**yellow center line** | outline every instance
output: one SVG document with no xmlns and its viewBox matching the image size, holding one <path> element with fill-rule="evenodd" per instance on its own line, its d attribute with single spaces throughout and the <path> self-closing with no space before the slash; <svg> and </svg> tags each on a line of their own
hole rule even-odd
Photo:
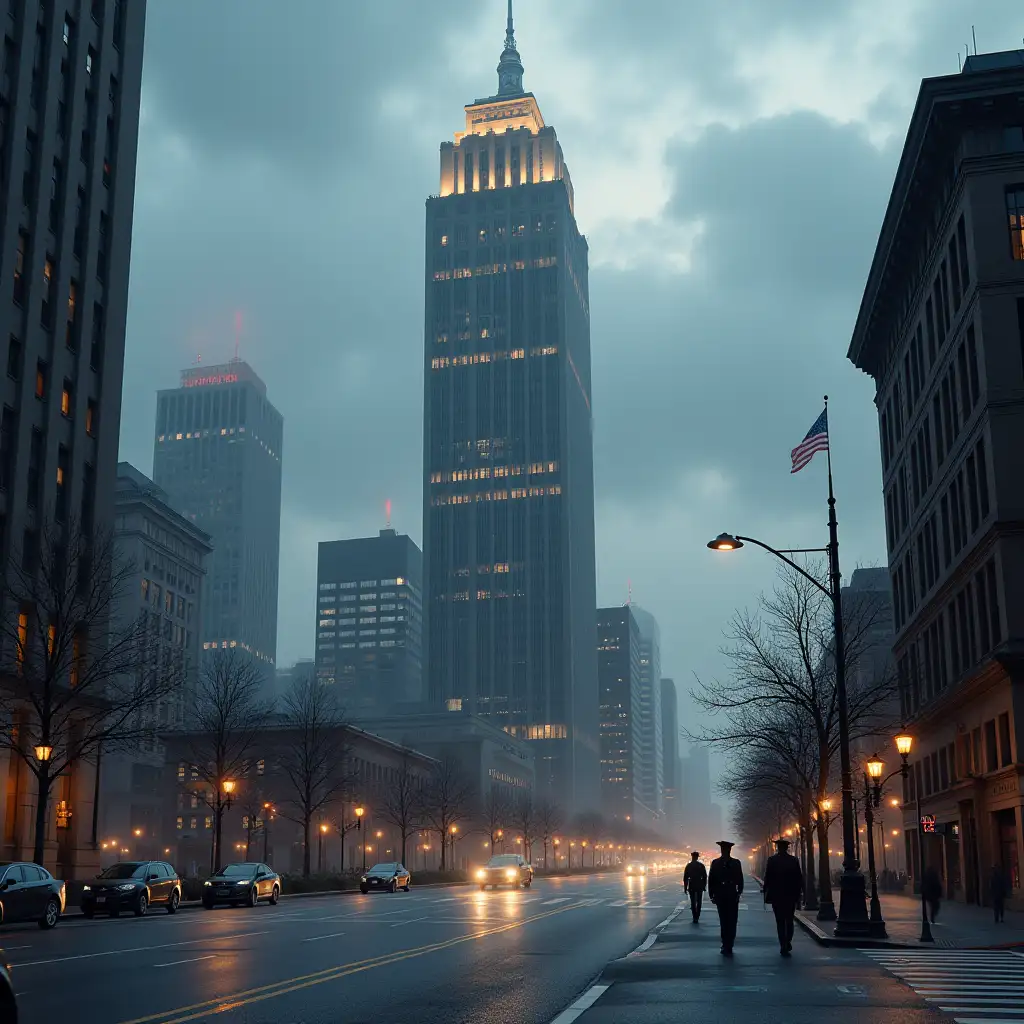
<svg viewBox="0 0 1024 1024">
<path fill-rule="evenodd" d="M 527 924 L 577 908 L 581 905 L 575 903 L 500 926 L 405 950 L 401 950 L 295 977 L 221 997 L 125 1021 L 120 1024 L 151 1024 L 158 1021 L 162 1024 L 184 1024 L 210 1014 L 217 1014 L 372 969 L 520 928 Z"/>
</svg>

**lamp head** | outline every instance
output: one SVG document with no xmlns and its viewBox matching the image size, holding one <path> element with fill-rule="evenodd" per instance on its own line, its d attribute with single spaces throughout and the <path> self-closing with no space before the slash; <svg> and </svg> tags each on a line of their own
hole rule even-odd
<svg viewBox="0 0 1024 1024">
<path fill-rule="evenodd" d="M 913 737 L 908 734 L 899 734 L 895 739 L 895 743 L 899 754 L 903 757 L 908 756 L 911 752 L 913 745 Z"/>
<path fill-rule="evenodd" d="M 53 750 L 52 745 L 40 744 L 35 746 L 34 751 L 36 759 L 41 762 L 48 762 L 51 758 Z"/>
<path fill-rule="evenodd" d="M 866 769 L 870 778 L 877 781 L 881 778 L 884 768 L 884 764 L 880 759 L 876 753 L 866 762 Z"/>
<path fill-rule="evenodd" d="M 236 782 L 231 779 L 225 779 L 222 783 L 223 792 L 230 796 L 234 791 L 236 787 Z"/>
<path fill-rule="evenodd" d="M 726 552 L 737 550 L 743 547 L 743 542 L 732 535 L 727 533 L 721 533 L 714 539 L 707 544 L 708 548 L 715 551 Z"/>
<path fill-rule="evenodd" d="M 831 811 L 833 805 L 833 801 L 828 797 L 821 802 L 821 806 L 824 811 L 827 812 Z"/>
<path fill-rule="evenodd" d="M 365 808 L 361 806 L 357 806 L 354 812 L 357 818 L 362 818 L 365 813 Z"/>
</svg>

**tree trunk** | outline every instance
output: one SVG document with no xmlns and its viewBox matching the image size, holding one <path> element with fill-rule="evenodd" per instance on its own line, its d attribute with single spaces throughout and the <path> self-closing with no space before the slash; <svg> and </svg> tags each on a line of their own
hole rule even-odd
<svg viewBox="0 0 1024 1024">
<path fill-rule="evenodd" d="M 810 812 L 808 807 L 808 818 L 806 826 L 807 846 L 807 870 L 805 882 L 805 910 L 817 910 L 818 906 L 817 881 L 814 858 L 815 854 L 815 827 L 813 822 L 810 818 Z"/>
<path fill-rule="evenodd" d="M 34 852 L 33 859 L 39 866 L 44 866 L 44 848 L 46 835 L 47 813 L 50 782 L 47 762 L 41 761 L 36 773 L 37 781 L 37 796 L 34 839 Z"/>
<path fill-rule="evenodd" d="M 213 857 L 213 871 L 214 873 L 223 866 L 222 847 L 222 824 L 224 807 L 220 797 L 220 792 L 218 788 L 217 801 L 215 811 L 215 827 Z"/>
<path fill-rule="evenodd" d="M 819 813 L 819 819 L 817 824 L 819 849 L 819 902 L 832 903 L 832 894 L 828 847 L 828 831 L 824 813 Z"/>
<path fill-rule="evenodd" d="M 306 878 L 310 877 L 311 871 L 310 828 L 311 824 L 311 816 L 304 816 L 303 821 L 303 877 Z"/>
<path fill-rule="evenodd" d="M 94 785 L 94 800 L 92 812 L 92 828 L 91 843 L 94 850 L 99 849 L 98 830 L 101 774 L 101 761 L 102 745 L 97 745 Z"/>
<path fill-rule="evenodd" d="M 447 834 L 447 829 L 441 829 L 441 843 L 440 870 L 442 873 L 446 870 Z"/>
<path fill-rule="evenodd" d="M 401 830 L 401 858 L 400 862 L 405 865 L 407 849 L 407 834 L 403 826 Z"/>
</svg>

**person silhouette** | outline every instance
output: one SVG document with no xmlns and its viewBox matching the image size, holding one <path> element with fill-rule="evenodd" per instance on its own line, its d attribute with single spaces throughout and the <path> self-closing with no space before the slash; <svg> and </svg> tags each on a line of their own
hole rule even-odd
<svg viewBox="0 0 1024 1024">
<path fill-rule="evenodd" d="M 716 844 L 721 848 L 721 855 L 712 862 L 708 878 L 708 894 L 719 913 L 722 946 L 721 953 L 726 956 L 732 956 L 738 921 L 739 898 L 743 891 L 744 884 L 741 865 L 738 860 L 730 856 L 730 852 L 735 844 L 729 841 L 720 841 Z"/>
<path fill-rule="evenodd" d="M 684 890 L 689 897 L 692 917 L 694 925 L 699 922 L 704 891 L 707 887 L 707 872 L 704 866 L 700 861 L 700 853 L 694 850 L 691 854 L 691 862 L 687 864 L 684 871 L 683 882 Z"/>
<path fill-rule="evenodd" d="M 771 904 L 776 921 L 781 955 L 787 957 L 791 955 L 794 930 L 794 916 L 802 895 L 804 880 L 799 860 L 788 852 L 789 840 L 780 838 L 775 840 L 777 852 L 767 860 L 763 885 L 765 902 Z"/>
</svg>

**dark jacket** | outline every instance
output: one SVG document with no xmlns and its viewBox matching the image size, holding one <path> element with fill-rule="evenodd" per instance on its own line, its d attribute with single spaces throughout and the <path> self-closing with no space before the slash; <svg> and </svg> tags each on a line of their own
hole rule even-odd
<svg viewBox="0 0 1024 1024">
<path fill-rule="evenodd" d="M 804 882 L 800 861 L 792 854 L 779 852 L 768 858 L 763 882 L 765 902 L 782 906 L 799 904 L 803 894 Z"/>
<path fill-rule="evenodd" d="M 741 864 L 737 859 L 730 857 L 718 857 L 712 862 L 708 878 L 708 892 L 712 901 L 737 902 L 743 891 L 743 880 Z"/>
<path fill-rule="evenodd" d="M 684 891 L 688 893 L 692 891 L 698 891 L 703 892 L 707 887 L 708 879 L 706 870 L 703 864 L 698 861 L 692 861 L 685 866 L 683 878 Z"/>
</svg>

